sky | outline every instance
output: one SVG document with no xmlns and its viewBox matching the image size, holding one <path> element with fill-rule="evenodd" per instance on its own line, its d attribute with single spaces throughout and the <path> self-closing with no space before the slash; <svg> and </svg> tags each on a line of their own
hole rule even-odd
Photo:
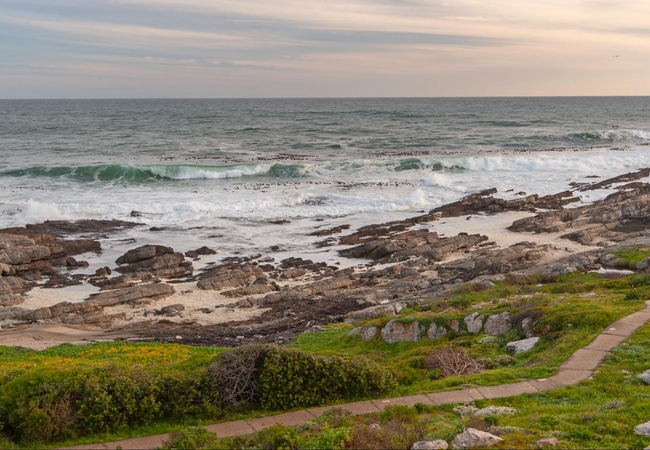
<svg viewBox="0 0 650 450">
<path fill-rule="evenodd" d="M 650 0 L 81 0 L 0 0 L 0 98 L 180 98 L 518 96 L 650 95 Z"/>
</svg>

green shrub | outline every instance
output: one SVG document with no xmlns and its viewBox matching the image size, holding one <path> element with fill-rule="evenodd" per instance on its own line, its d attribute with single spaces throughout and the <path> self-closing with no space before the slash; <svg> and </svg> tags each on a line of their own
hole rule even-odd
<svg viewBox="0 0 650 450">
<path fill-rule="evenodd" d="M 649 286 L 650 286 L 650 275 L 645 275 L 641 276 L 635 277 L 630 280 L 630 284 L 632 287 Z"/>
<path fill-rule="evenodd" d="M 181 420 L 187 417 L 205 418 L 217 416 L 219 411 L 214 405 L 206 369 L 183 372 L 168 368 L 164 371 L 153 372 L 139 368 L 121 367 L 112 365 L 85 370 L 65 370 L 45 369 L 24 374 L 7 382 L 0 387 L 0 414 L 4 423 L 4 430 L 22 442 L 55 442 L 90 434 L 110 432 L 129 427 L 146 425 L 161 419 Z"/>
<path fill-rule="evenodd" d="M 364 358 L 350 358 L 317 356 L 286 348 L 269 346 L 267 350 L 259 380 L 259 388 L 260 402 L 265 409 L 277 410 L 288 409 L 301 406 L 312 406 L 333 402 L 337 400 L 381 394 L 391 390 L 395 385 L 393 377 L 388 370 Z"/>
<path fill-rule="evenodd" d="M 305 450 L 320 450 L 325 449 L 332 450 L 343 449 L 349 438 L 349 428 L 340 427 L 342 428 L 326 429 L 316 436 L 307 441 L 302 448 Z"/>
<path fill-rule="evenodd" d="M 459 310 L 465 310 L 469 308 L 472 304 L 471 300 L 466 297 L 457 297 L 459 298 L 455 298 L 448 300 L 448 306 L 455 308 Z"/>
<path fill-rule="evenodd" d="M 216 442 L 217 438 L 216 434 L 209 431 L 203 427 L 192 427 L 171 433 L 170 438 L 163 443 L 163 449 L 186 450 L 198 450 L 206 448 L 210 446 Z"/>
</svg>

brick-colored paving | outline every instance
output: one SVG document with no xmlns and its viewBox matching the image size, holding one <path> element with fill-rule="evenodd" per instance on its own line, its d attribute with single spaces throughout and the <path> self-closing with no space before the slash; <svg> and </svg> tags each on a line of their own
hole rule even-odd
<svg viewBox="0 0 650 450">
<path fill-rule="evenodd" d="M 412 406 L 418 403 L 434 405 L 453 403 L 467 403 L 475 400 L 501 398 L 545 391 L 575 384 L 592 376 L 596 368 L 609 351 L 635 332 L 641 326 L 650 321 L 650 302 L 648 300 L 646 309 L 632 314 L 612 324 L 585 347 L 576 351 L 572 356 L 559 367 L 557 374 L 547 379 L 532 380 L 495 386 L 476 387 L 461 390 L 441 392 L 389 399 L 383 399 L 345 404 L 335 406 L 357 414 L 362 414 L 380 411 L 390 405 L 403 405 Z M 252 433 L 279 423 L 288 426 L 295 426 L 321 415 L 332 407 L 314 408 L 272 416 L 211 425 L 206 427 L 209 431 L 214 432 L 220 437 L 240 436 Z M 153 449 L 162 445 L 169 435 L 165 434 L 112 442 L 72 447 L 77 450 L 114 449 L 120 447 L 125 450 Z"/>
</svg>

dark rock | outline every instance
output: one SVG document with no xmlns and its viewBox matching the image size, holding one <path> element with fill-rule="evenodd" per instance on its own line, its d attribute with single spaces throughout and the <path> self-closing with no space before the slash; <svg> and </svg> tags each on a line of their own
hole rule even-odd
<svg viewBox="0 0 650 450">
<path fill-rule="evenodd" d="M 199 256 L 204 256 L 217 254 L 218 253 L 214 250 L 206 246 L 204 246 L 198 249 L 186 252 L 185 255 L 189 258 L 196 258 Z"/>
<path fill-rule="evenodd" d="M 131 264 L 147 260 L 156 257 L 174 253 L 173 249 L 169 247 L 158 245 L 145 245 L 134 249 L 130 250 L 116 260 L 116 264 Z"/>
<path fill-rule="evenodd" d="M 344 224 L 346 225 L 342 225 L 334 227 L 330 229 L 323 230 L 319 230 L 311 233 L 308 235 L 313 236 L 322 237 L 340 233 L 344 230 L 350 229 L 350 225 Z"/>
<path fill-rule="evenodd" d="M 89 263 L 86 261 L 78 261 L 73 257 L 69 257 L 65 259 L 66 265 L 66 266 L 72 268 L 85 268 L 89 266 Z"/>
<path fill-rule="evenodd" d="M 145 300 L 149 301 L 156 300 L 169 296 L 175 293 L 175 289 L 170 285 L 163 283 L 155 283 L 153 284 L 139 285 L 127 288 L 120 289 L 93 294 L 87 299 L 94 302 L 103 307 L 125 303 Z"/>
<path fill-rule="evenodd" d="M 110 276 L 112 272 L 110 268 L 106 266 L 96 270 L 95 275 L 97 277 L 105 277 Z"/>
</svg>

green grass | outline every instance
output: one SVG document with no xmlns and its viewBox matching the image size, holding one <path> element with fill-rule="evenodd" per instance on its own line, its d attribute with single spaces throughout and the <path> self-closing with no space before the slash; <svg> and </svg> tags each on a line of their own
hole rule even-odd
<svg viewBox="0 0 650 450">
<path fill-rule="evenodd" d="M 614 252 L 614 255 L 620 260 L 626 263 L 631 267 L 642 261 L 644 259 L 650 256 L 650 246 L 640 245 L 642 246 L 635 246 L 627 248 Z"/>
<path fill-rule="evenodd" d="M 633 432 L 633 427 L 650 419 L 650 387 L 637 379 L 635 375 L 650 368 L 650 325 L 645 325 L 606 358 L 593 377 L 576 385 L 551 391 L 501 399 L 476 401 L 474 405 L 479 408 L 491 405 L 512 407 L 517 411 L 512 415 L 487 416 L 483 419 L 486 425 L 500 427 L 504 443 L 494 448 L 534 448 L 537 440 L 548 437 L 556 437 L 560 442 L 558 448 L 573 449 L 617 449 L 644 448 L 650 444 L 650 438 L 637 436 Z M 383 412 L 352 417 L 336 410 L 295 428 L 277 425 L 263 432 L 244 437 L 222 439 L 210 447 L 214 449 L 231 449 L 262 448 L 269 449 L 290 448 L 297 450 L 310 448 L 309 443 L 320 442 L 334 435 L 345 437 L 336 444 L 326 448 L 409 448 L 418 440 L 442 439 L 449 442 L 467 427 L 473 425 L 468 417 L 462 418 L 452 410 L 456 405 L 433 406 L 417 404 L 415 408 L 392 406 Z"/>
<path fill-rule="evenodd" d="M 504 348 L 506 341 L 521 338 L 516 330 L 487 344 L 477 342 L 486 335 L 450 334 L 443 339 L 387 344 L 378 336 L 368 342 L 347 335 L 354 325 L 332 324 L 323 332 L 301 334 L 291 346 L 307 353 L 366 357 L 386 367 L 396 376 L 398 387 L 388 397 L 454 389 L 467 385 L 495 385 L 522 380 L 549 377 L 576 350 L 586 345 L 610 323 L 645 307 L 644 300 L 650 298 L 650 276 L 635 276 L 617 280 L 607 280 L 596 275 L 575 273 L 549 280 L 533 277 L 509 277 L 492 285 L 464 285 L 445 299 L 436 299 L 422 305 L 409 308 L 397 320 L 404 322 L 418 321 L 424 329 L 432 323 L 441 325 L 454 318 L 464 325 L 462 319 L 474 311 L 487 316 L 507 311 L 513 314 L 536 314 L 535 331 L 544 336 L 531 352 L 508 357 Z M 650 412 L 644 404 L 650 404 L 650 398 L 636 396 L 635 390 L 648 396 L 647 388 L 615 371 L 623 369 L 640 371 L 649 359 L 650 331 L 645 327 L 628 347 L 622 346 L 607 362 L 607 366 L 590 382 L 550 393 L 519 397 L 500 404 L 511 402 L 521 412 L 516 416 L 496 419 L 499 425 L 525 428 L 527 433 L 513 433 L 508 437 L 513 446 L 528 446 L 536 438 L 555 431 L 565 434 L 569 442 L 595 445 L 599 442 L 614 445 L 615 438 L 598 441 L 586 436 L 587 432 L 622 436 L 609 429 L 633 419 L 639 423 L 650 419 Z M 0 387 L 25 375 L 73 370 L 89 370 L 112 366 L 156 372 L 175 371 L 186 373 L 207 366 L 223 349 L 154 343 L 104 343 L 85 346 L 62 345 L 38 352 L 18 348 L 0 347 Z M 258 405 L 248 405 L 208 420 L 186 420 L 179 423 L 161 422 L 57 443 L 51 446 L 83 444 L 170 432 L 192 425 L 204 425 L 208 422 L 238 420 L 282 411 L 262 411 Z M 463 349 L 492 368 L 480 374 L 439 379 L 424 367 L 424 357 L 444 344 Z M 422 415 L 427 436 L 432 438 L 453 436 L 465 423 L 448 409 L 440 408 Z M 630 412 L 618 417 L 619 410 L 600 410 L 606 403 L 620 401 L 647 418 L 641 421 Z M 319 430 L 329 430 L 328 439 L 337 439 L 339 425 L 316 426 Z M 356 325 L 382 326 L 392 318 L 377 318 Z M 351 427 L 360 427 L 354 439 L 367 431 L 357 419 L 347 419 Z M 579 414 L 607 419 L 587 420 L 575 421 Z M 592 393 L 584 388 L 586 384 L 598 382 Z M 11 448 L 12 443 L 0 440 L 0 448 Z M 627 446 L 639 444 L 636 440 L 626 438 Z M 304 440 L 316 439 L 319 431 Z"/>
<path fill-rule="evenodd" d="M 645 307 L 644 299 L 650 298 L 650 287 L 641 282 L 645 278 L 637 276 L 622 280 L 606 280 L 595 274 L 576 273 L 560 277 L 551 283 L 541 284 L 533 279 L 526 279 L 523 284 L 511 284 L 513 280 L 495 283 L 494 287 L 477 289 L 469 284 L 450 294 L 452 299 L 463 298 L 473 306 L 468 308 L 465 303 L 459 307 L 451 301 L 440 301 L 421 307 L 419 311 L 399 316 L 398 321 L 406 323 L 418 321 L 425 330 L 433 321 L 439 325 L 456 318 L 463 326 L 463 318 L 475 311 L 486 316 L 506 311 L 516 314 L 524 311 L 540 315 L 534 329 L 544 335 L 534 350 L 513 357 L 513 364 L 488 370 L 480 374 L 433 379 L 423 365 L 425 356 L 441 346 L 450 345 L 464 349 L 474 358 L 490 361 L 497 361 L 506 354 L 504 346 L 508 339 L 515 340 L 523 337 L 514 332 L 492 344 L 478 344 L 485 335 L 450 335 L 438 340 L 422 339 L 416 342 L 385 343 L 379 335 L 367 342 L 347 335 L 355 326 L 346 324 L 331 324 L 325 332 L 301 334 L 291 346 L 307 352 L 330 355 L 339 354 L 364 356 L 389 367 L 395 373 L 400 384 L 393 395 L 406 395 L 452 389 L 467 384 L 494 385 L 529 379 L 546 377 L 555 373 L 560 364 L 578 349 L 585 346 L 611 323 Z M 390 318 L 371 320 L 357 325 L 382 327 Z M 632 291 L 638 293 L 629 298 Z"/>
</svg>

